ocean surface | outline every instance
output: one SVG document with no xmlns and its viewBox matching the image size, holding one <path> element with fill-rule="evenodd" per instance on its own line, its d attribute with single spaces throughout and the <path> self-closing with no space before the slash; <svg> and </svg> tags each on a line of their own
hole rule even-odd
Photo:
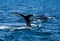
<svg viewBox="0 0 60 41">
<path fill-rule="evenodd" d="M 0 0 L 0 41 L 3 41 L 1 40 L 6 41 L 60 41 L 60 0 Z M 25 15 L 32 14 L 36 15 L 35 16 L 36 21 L 31 21 L 32 26 L 31 29 L 30 29 L 25 28 L 28 27 L 26 25 L 26 23 L 24 19 L 24 18 L 17 16 L 14 14 L 10 12 L 18 12 Z M 44 11 L 44 14 L 49 17 L 53 17 L 55 19 L 49 20 L 45 20 L 47 21 L 41 22 L 37 21 L 39 17 Z M 22 27 L 27 29 L 22 29 L 21 29 Z"/>
</svg>

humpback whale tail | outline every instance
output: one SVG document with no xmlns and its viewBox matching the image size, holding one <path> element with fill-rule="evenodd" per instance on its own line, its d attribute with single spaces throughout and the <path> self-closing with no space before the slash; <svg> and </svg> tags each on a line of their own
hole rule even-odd
<svg viewBox="0 0 60 41">
<path fill-rule="evenodd" d="M 33 17 L 33 14 L 29 14 L 31 15 L 28 15 L 24 17 L 26 21 L 28 27 L 31 27 L 31 23 L 30 25 L 31 19 L 29 18 Z"/>
<path fill-rule="evenodd" d="M 26 16 L 17 12 L 12 12 L 19 16 L 21 16 L 25 19 L 26 23 L 27 26 L 30 27 L 31 27 L 30 21 L 31 22 L 30 18 L 33 17 L 33 14 L 28 15 Z M 19 14 L 16 14 L 17 13 Z"/>
</svg>

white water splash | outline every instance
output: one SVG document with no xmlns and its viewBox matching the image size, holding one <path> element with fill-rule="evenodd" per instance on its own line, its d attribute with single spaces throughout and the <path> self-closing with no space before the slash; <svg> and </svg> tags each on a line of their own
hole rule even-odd
<svg viewBox="0 0 60 41">
<path fill-rule="evenodd" d="M 0 29 L 28 29 L 26 28 L 30 29 L 34 28 L 32 29 L 36 28 L 38 27 L 36 26 L 41 27 L 41 24 L 37 25 L 35 24 L 31 24 L 32 27 L 27 27 L 26 24 L 22 25 L 24 24 L 20 24 L 20 27 L 16 27 L 13 25 L 14 26 L 9 25 L 5 25 L 4 27 L 4 25 L 0 26 Z"/>
<path fill-rule="evenodd" d="M 0 29 L 9 29 L 11 27 L 7 26 L 0 26 Z"/>
</svg>

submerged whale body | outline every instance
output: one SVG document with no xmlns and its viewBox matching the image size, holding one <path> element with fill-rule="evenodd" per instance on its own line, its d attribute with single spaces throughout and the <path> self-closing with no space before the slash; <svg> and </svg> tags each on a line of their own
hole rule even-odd
<svg viewBox="0 0 60 41">
<path fill-rule="evenodd" d="M 48 18 L 46 15 L 42 14 L 41 15 L 39 19 L 42 20 L 47 20 Z"/>
<path fill-rule="evenodd" d="M 54 19 L 53 17 L 49 17 L 43 14 L 41 14 L 39 18 L 39 21 L 42 21 Z"/>
<path fill-rule="evenodd" d="M 33 17 L 33 14 L 28 15 L 26 16 L 17 12 L 12 12 L 14 13 L 19 16 L 21 16 L 25 19 L 26 23 L 27 26 L 30 27 L 31 27 L 30 21 L 31 22 L 30 18 Z M 18 14 L 16 14 L 16 13 L 17 13 Z"/>
</svg>

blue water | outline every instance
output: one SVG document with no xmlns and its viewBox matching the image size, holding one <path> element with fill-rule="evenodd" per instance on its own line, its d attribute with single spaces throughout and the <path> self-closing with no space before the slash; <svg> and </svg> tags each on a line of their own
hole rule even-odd
<svg viewBox="0 0 60 41">
<path fill-rule="evenodd" d="M 9 27 L 11 28 L 9 29 L 0 29 L 0 39 L 3 39 L 5 41 L 60 41 L 60 0 L 0 0 L 0 27 L 3 27 L 1 28 L 5 27 Z M 39 22 L 35 25 L 39 25 L 40 23 L 41 27 L 36 27 L 36 29 L 32 28 L 34 29 L 14 29 L 16 30 L 10 29 L 12 28 L 16 28 L 20 27 L 20 23 L 24 24 L 23 23 L 25 24 L 25 20 L 21 17 L 19 17 L 11 13 L 12 12 L 18 12 L 25 15 L 31 14 L 35 14 L 36 16 L 35 17 L 39 18 L 39 17 L 42 13 L 43 11 L 45 15 L 49 16 L 54 17 L 54 19 L 45 21 L 46 22 L 40 22 L 42 23 Z"/>
</svg>

